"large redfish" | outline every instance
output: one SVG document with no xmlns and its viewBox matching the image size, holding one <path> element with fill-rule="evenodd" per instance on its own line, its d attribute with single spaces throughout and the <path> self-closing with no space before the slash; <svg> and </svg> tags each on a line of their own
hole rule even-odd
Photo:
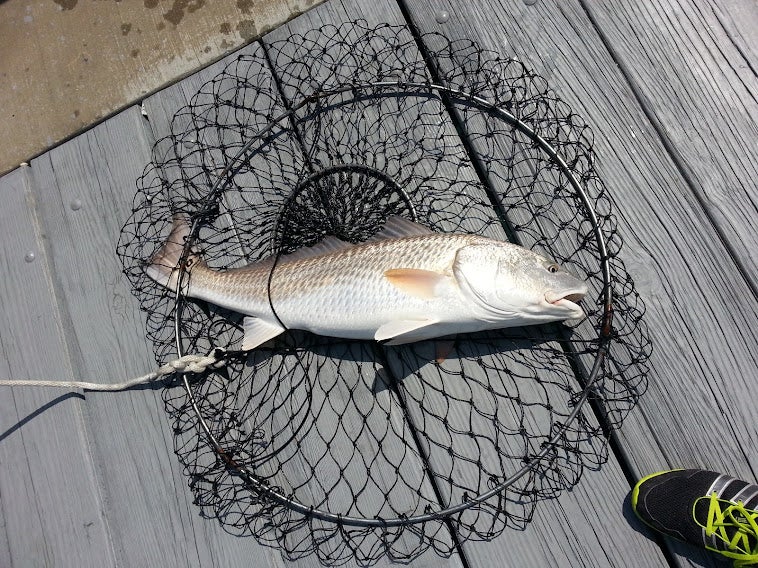
<svg viewBox="0 0 758 568">
<path fill-rule="evenodd" d="M 190 229 L 184 217 L 176 216 L 168 240 L 152 258 L 146 274 L 165 287 L 176 290 L 180 270 L 185 270 L 182 292 L 188 297 L 201 299 L 245 315 L 243 349 L 249 350 L 282 333 L 288 327 L 327 336 L 384 341 L 391 346 L 453 334 L 585 317 L 577 303 L 587 292 L 587 285 L 544 256 L 516 245 L 476 235 L 436 233 L 425 227 L 399 217 L 390 217 L 382 231 L 363 243 L 350 244 L 329 236 L 314 246 L 279 258 L 275 265 L 271 259 L 221 271 L 211 269 L 195 254 L 179 268 L 181 254 Z"/>
</svg>

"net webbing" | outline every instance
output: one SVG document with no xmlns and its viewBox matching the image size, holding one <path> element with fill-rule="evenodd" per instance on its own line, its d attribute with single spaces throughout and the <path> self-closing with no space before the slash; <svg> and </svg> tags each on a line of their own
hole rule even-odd
<svg viewBox="0 0 758 568">
<path fill-rule="evenodd" d="M 262 47 L 254 45 L 208 82 L 174 117 L 170 133 L 155 144 L 152 161 L 138 182 L 132 215 L 123 228 L 118 253 L 147 318 L 147 333 L 159 362 L 177 358 L 177 340 L 185 353 L 206 353 L 216 347 L 237 351 L 242 337 L 241 316 L 200 301 L 181 301 L 147 277 L 143 269 L 168 233 L 172 212 L 185 212 L 198 226 L 190 244 L 215 269 L 235 267 L 316 243 L 328 234 L 356 243 L 376 233 L 388 215 L 405 215 L 437 231 L 476 233 L 515 242 L 547 254 L 589 283 L 585 321 L 459 336 L 445 360 L 437 361 L 438 344 L 427 342 L 398 347 L 320 337 L 292 330 L 247 355 L 228 356 L 226 367 L 194 376 L 186 390 L 167 387 L 162 396 L 175 433 L 175 448 L 200 509 L 235 534 L 250 535 L 281 548 L 289 558 L 315 553 L 325 563 L 355 558 L 368 563 L 384 555 L 406 560 L 431 547 L 443 554 L 453 550 L 449 527 L 462 539 L 486 539 L 530 521 L 537 503 L 577 484 L 585 468 L 598 468 L 607 458 L 607 430 L 618 427 L 645 388 L 650 342 L 642 319 L 644 308 L 618 254 L 622 245 L 610 199 L 594 167 L 591 131 L 541 79 L 517 61 L 501 59 L 469 42 L 451 42 L 436 33 L 414 39 L 406 27 L 353 22 L 339 27 L 327 26 Z M 613 329 L 609 330 L 609 289 L 612 293 Z M 215 444 L 199 425 L 205 422 Z"/>
</svg>

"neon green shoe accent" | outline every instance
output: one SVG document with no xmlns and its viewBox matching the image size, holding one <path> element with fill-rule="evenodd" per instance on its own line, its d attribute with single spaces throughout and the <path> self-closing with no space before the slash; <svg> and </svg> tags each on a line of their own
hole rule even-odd
<svg viewBox="0 0 758 568">
<path fill-rule="evenodd" d="M 695 518 L 695 522 L 705 530 L 705 537 L 710 538 L 714 537 L 724 543 L 726 550 L 716 548 L 706 545 L 707 549 L 735 560 L 735 567 L 745 566 L 758 563 L 758 511 L 747 509 L 741 501 L 734 502 L 717 498 L 719 497 L 715 492 L 708 497 L 703 497 L 697 500 L 693 506 L 693 518 L 696 504 L 704 499 L 709 500 L 708 518 L 705 526 Z"/>
</svg>

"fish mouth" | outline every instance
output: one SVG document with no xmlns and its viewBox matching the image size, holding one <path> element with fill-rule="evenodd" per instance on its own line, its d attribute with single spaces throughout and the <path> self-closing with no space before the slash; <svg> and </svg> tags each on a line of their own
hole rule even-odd
<svg viewBox="0 0 758 568">
<path fill-rule="evenodd" d="M 572 290 L 561 294 L 549 293 L 545 294 L 545 299 L 549 304 L 557 306 L 569 312 L 568 318 L 583 318 L 585 314 L 582 307 L 577 304 L 584 298 L 587 290 Z"/>
</svg>

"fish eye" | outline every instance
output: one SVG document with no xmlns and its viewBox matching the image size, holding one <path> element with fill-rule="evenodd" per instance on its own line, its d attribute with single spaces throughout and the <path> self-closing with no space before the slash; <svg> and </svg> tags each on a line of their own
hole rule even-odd
<svg viewBox="0 0 758 568">
<path fill-rule="evenodd" d="M 550 273 L 556 273 L 560 270 L 560 266 L 557 264 L 553 263 L 548 266 L 547 269 Z"/>
</svg>

